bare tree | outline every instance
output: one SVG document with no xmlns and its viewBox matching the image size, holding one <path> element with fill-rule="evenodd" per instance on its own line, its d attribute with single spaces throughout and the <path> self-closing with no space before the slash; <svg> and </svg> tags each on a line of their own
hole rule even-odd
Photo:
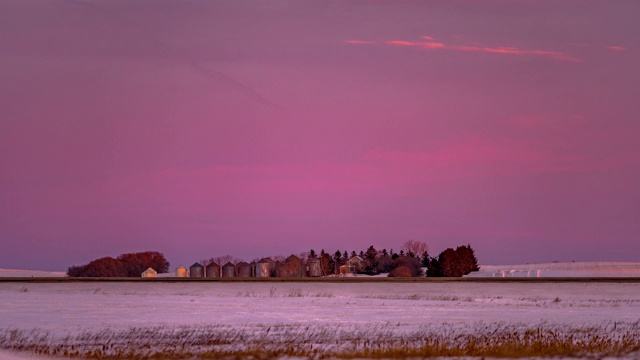
<svg viewBox="0 0 640 360">
<path fill-rule="evenodd" d="M 428 252 L 428 247 L 427 243 L 419 241 L 413 240 L 409 240 L 405 242 L 404 242 L 401 248 L 404 252 L 408 254 L 410 253 L 414 254 L 415 257 L 420 257 L 423 253 Z"/>
</svg>

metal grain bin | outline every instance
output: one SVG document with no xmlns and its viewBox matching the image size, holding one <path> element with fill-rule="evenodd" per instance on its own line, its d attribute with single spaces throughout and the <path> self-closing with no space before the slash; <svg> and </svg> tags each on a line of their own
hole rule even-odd
<svg viewBox="0 0 640 360">
<path fill-rule="evenodd" d="M 217 263 L 213 262 L 210 262 L 206 267 L 206 277 L 209 278 L 216 278 L 221 276 L 220 271 L 220 267 Z"/>
<path fill-rule="evenodd" d="M 309 261 L 309 276 L 312 277 L 321 277 L 322 275 L 320 258 L 310 258 Z"/>
<path fill-rule="evenodd" d="M 233 263 L 229 262 L 222 266 L 222 277 L 234 277 L 236 276 L 235 271 L 235 267 Z"/>
<path fill-rule="evenodd" d="M 304 268 L 301 259 L 294 255 L 290 255 L 279 268 L 279 277 L 295 278 L 304 277 Z"/>
<path fill-rule="evenodd" d="M 176 277 L 182 277 L 180 278 L 187 277 L 187 271 L 186 267 L 182 266 L 177 267 L 176 270 Z"/>
<path fill-rule="evenodd" d="M 256 265 L 256 277 L 271 277 L 275 275 L 275 262 L 269 258 L 262 258 Z"/>
<path fill-rule="evenodd" d="M 203 278 L 205 269 L 204 266 L 197 262 L 190 267 L 189 272 L 189 276 L 193 278 Z"/>
<path fill-rule="evenodd" d="M 245 262 L 239 262 L 236 266 L 236 276 L 239 277 L 245 278 L 250 277 L 252 276 L 251 265 Z"/>
</svg>

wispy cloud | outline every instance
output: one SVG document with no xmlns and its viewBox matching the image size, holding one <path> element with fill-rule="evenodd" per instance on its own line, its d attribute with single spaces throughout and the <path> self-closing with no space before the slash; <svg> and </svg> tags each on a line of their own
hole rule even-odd
<svg viewBox="0 0 640 360">
<path fill-rule="evenodd" d="M 614 45 L 605 46 L 607 47 L 607 49 L 615 51 L 622 51 L 626 50 L 626 48 L 622 46 Z"/>
<path fill-rule="evenodd" d="M 345 43 L 349 44 L 353 44 L 357 45 L 362 44 L 374 44 L 374 42 L 361 40 L 346 40 Z"/>
<path fill-rule="evenodd" d="M 436 41 L 432 36 L 422 36 L 423 41 L 390 40 L 378 43 L 370 41 L 356 40 L 348 40 L 344 43 L 359 45 L 365 44 L 368 45 L 378 44 L 399 47 L 413 47 L 428 50 L 442 50 L 466 52 L 479 52 L 503 55 L 538 56 L 562 61 L 583 62 L 583 60 L 564 52 L 554 51 L 539 49 L 524 49 L 516 47 L 495 47 L 481 46 L 459 45 L 450 45 L 443 42 Z M 617 50 L 622 50 L 625 48 L 616 49 L 619 47 L 613 47 Z"/>
</svg>

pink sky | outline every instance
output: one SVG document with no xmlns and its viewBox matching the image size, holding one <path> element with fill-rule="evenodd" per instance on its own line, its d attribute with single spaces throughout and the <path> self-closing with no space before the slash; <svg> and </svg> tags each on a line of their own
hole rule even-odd
<svg viewBox="0 0 640 360">
<path fill-rule="evenodd" d="M 427 241 L 433 256 L 448 247 L 471 243 L 482 264 L 558 261 L 640 261 L 640 74 L 638 1 L 476 1 L 449 2 L 317 1 L 3 1 L 0 9 L 0 268 L 64 269 L 99 257 L 146 250 L 163 251 L 173 266 L 227 253 L 248 260 L 256 257 L 314 250 L 360 250 L 370 246 L 398 249 L 405 240 Z"/>
</svg>

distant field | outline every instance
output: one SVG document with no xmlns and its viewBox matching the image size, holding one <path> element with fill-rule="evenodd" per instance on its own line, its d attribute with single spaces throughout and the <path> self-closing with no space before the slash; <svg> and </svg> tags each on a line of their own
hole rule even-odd
<svg viewBox="0 0 640 360">
<path fill-rule="evenodd" d="M 459 355 L 512 357 L 533 356 L 598 357 L 604 355 L 628 359 L 638 358 L 640 347 L 640 282 L 575 282 L 486 281 L 416 282 L 375 281 L 353 282 L 343 282 L 175 282 L 153 281 L 113 282 L 0 282 L 0 349 L 52 355 L 69 355 L 93 358 L 200 358 L 245 357 L 266 358 L 286 356 L 315 357 L 375 357 L 392 358 Z"/>
</svg>

